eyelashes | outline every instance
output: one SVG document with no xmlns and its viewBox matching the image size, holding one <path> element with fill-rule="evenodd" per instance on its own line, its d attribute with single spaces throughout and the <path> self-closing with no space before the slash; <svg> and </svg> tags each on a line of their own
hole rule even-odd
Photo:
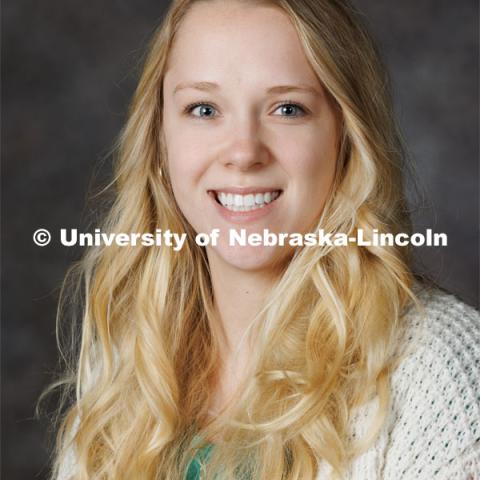
<svg viewBox="0 0 480 480">
<path fill-rule="evenodd" d="M 200 101 L 189 104 L 185 107 L 183 111 L 184 115 L 190 116 L 201 119 L 211 120 L 215 118 L 215 116 L 211 116 L 193 115 L 194 110 L 199 107 L 206 107 L 212 110 L 217 111 L 216 107 L 207 101 Z M 303 117 L 309 113 L 308 109 L 300 103 L 288 100 L 285 100 L 279 104 L 275 107 L 275 111 L 282 107 L 292 107 L 301 113 L 300 114 L 290 115 L 274 115 L 286 118 L 298 118 Z"/>
</svg>

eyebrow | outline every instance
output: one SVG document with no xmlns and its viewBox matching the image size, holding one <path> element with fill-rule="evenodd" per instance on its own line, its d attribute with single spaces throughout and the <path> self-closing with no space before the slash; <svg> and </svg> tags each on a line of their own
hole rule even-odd
<svg viewBox="0 0 480 480">
<path fill-rule="evenodd" d="M 266 91 L 267 94 L 279 94 L 297 91 L 310 93 L 314 95 L 320 96 L 321 94 L 318 89 L 308 85 L 279 85 L 268 88 Z M 217 83 L 205 81 L 200 82 L 184 83 L 178 84 L 175 88 L 173 93 L 174 95 L 180 90 L 189 88 L 198 90 L 203 91 L 212 91 L 217 90 L 221 87 Z"/>
</svg>

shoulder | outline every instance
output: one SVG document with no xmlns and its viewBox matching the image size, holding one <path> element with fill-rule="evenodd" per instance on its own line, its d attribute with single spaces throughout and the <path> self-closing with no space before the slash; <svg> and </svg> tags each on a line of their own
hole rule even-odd
<svg viewBox="0 0 480 480">
<path fill-rule="evenodd" d="M 463 375 L 457 380 L 475 380 L 474 372 L 478 373 L 478 362 L 480 354 L 480 312 L 463 302 L 454 295 L 438 288 L 430 287 L 421 287 L 417 284 L 415 291 L 422 307 L 419 312 L 412 304 L 405 313 L 403 320 L 405 330 L 400 351 L 406 352 L 406 356 L 393 375 L 393 380 L 402 381 L 409 366 L 425 366 L 420 371 L 416 369 L 417 375 L 423 373 L 427 376 L 436 375 L 450 378 L 452 373 L 457 374 L 459 369 L 463 371 Z"/>
<path fill-rule="evenodd" d="M 437 288 L 417 289 L 417 295 L 424 308 L 423 314 L 412 308 L 406 314 L 405 348 L 408 352 L 392 375 L 392 411 L 384 469 L 384 478 L 459 479 L 477 478 L 480 459 L 480 400 L 478 394 L 478 384 L 480 376 L 480 315 L 478 311 L 460 300 L 452 294 Z"/>
<path fill-rule="evenodd" d="M 410 306 L 403 318 L 405 330 L 400 351 L 405 354 L 392 376 L 392 383 L 395 391 L 412 387 L 411 380 L 435 379 L 436 386 L 458 386 L 467 387 L 476 385 L 480 368 L 479 362 L 480 356 L 480 312 L 463 302 L 454 295 L 438 288 L 423 288 L 417 286 L 415 290 L 422 307 L 420 311 Z"/>
</svg>

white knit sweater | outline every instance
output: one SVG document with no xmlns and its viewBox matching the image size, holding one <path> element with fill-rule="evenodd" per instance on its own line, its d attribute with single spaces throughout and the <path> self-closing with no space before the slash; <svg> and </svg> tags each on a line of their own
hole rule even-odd
<svg viewBox="0 0 480 480">
<path fill-rule="evenodd" d="M 390 414 L 375 444 L 353 462 L 345 480 L 480 480 L 480 315 L 478 311 L 462 302 L 454 296 L 437 289 L 421 289 L 416 285 L 417 294 L 424 304 L 426 316 L 422 317 L 411 307 L 407 314 L 406 344 L 410 353 L 404 358 L 391 377 L 392 397 Z M 375 413 L 376 402 L 372 401 L 356 413 L 351 429 L 351 435 L 360 436 L 370 425 L 371 415 Z M 74 457 L 72 453 L 61 470 L 58 480 L 68 480 L 74 471 Z M 317 480 L 329 479 L 330 466 L 321 462 Z"/>
<path fill-rule="evenodd" d="M 418 315 L 417 311 L 410 308 L 406 316 L 407 322 L 406 339 L 410 354 L 405 357 L 391 377 L 392 397 L 390 414 L 374 446 L 353 462 L 345 480 L 480 480 L 480 315 L 478 311 L 462 302 L 452 295 L 437 289 L 421 289 L 416 285 L 417 294 L 425 307 L 425 318 Z M 369 420 L 375 412 L 376 402 L 374 401 L 358 411 L 351 431 L 352 435 L 361 435 L 369 425 Z M 329 466 L 322 464 L 316 480 L 328 479 Z"/>
</svg>

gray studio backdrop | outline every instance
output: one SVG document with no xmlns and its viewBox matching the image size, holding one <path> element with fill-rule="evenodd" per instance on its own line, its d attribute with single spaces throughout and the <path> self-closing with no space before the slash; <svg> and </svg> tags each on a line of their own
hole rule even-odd
<svg viewBox="0 0 480 480">
<path fill-rule="evenodd" d="M 102 162 L 121 127 L 138 73 L 141 57 L 150 36 L 162 15 L 166 3 L 158 0 L 119 0 L 88 2 L 73 0 L 11 0 L 3 2 L 2 29 L 3 174 L 2 179 L 3 328 L 2 343 L 2 477 L 8 479 L 46 479 L 49 447 L 47 435 L 48 421 L 34 419 L 34 403 L 49 380 L 57 359 L 54 330 L 55 312 L 58 288 L 68 266 L 81 253 L 59 245 L 58 239 L 44 249 L 33 245 L 32 234 L 40 226 L 57 233 L 61 227 L 82 229 L 88 212 L 85 206 L 90 180 L 96 169 L 101 180 L 109 176 L 111 159 Z M 426 195 L 414 216 L 418 232 L 428 227 L 448 233 L 449 247 L 418 249 L 418 264 L 441 284 L 467 302 L 478 307 L 478 149 L 477 84 L 478 80 L 477 3 L 473 0 L 411 0 L 395 1 L 357 0 L 356 4 L 366 15 L 392 74 L 395 91 L 397 116 Z"/>
</svg>

